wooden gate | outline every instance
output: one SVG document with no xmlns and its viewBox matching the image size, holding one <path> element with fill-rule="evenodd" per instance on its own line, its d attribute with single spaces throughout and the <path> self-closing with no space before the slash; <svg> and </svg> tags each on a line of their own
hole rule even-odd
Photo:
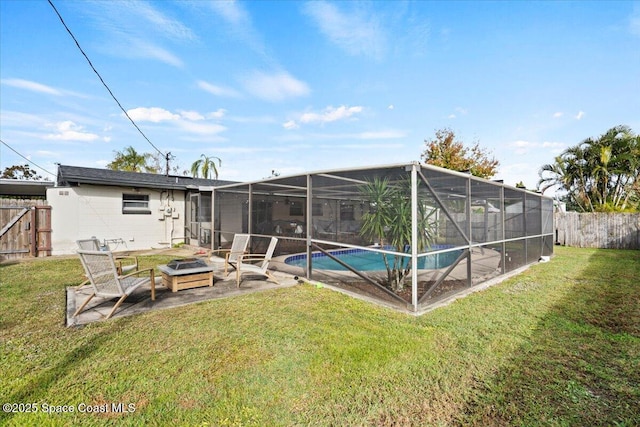
<svg viewBox="0 0 640 427">
<path fill-rule="evenodd" d="M 45 205 L 33 205 L 14 200 L 15 204 L 7 206 L 0 206 L 0 260 L 13 259 L 28 257 L 51 256 L 51 206 Z"/>
</svg>

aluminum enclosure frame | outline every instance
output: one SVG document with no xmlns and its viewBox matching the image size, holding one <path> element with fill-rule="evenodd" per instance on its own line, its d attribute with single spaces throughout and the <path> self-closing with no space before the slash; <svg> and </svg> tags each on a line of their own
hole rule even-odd
<svg viewBox="0 0 640 427">
<path fill-rule="evenodd" d="M 337 286 L 413 312 L 418 312 L 442 300 L 553 254 L 553 200 L 540 194 L 438 167 L 410 162 L 409 163 L 320 171 L 215 187 L 212 196 L 212 217 L 214 221 L 212 248 L 217 249 L 229 244 L 235 233 L 251 233 L 253 250 L 257 251 L 272 235 L 280 238 L 275 267 L 305 277 Z M 379 207 L 363 189 L 375 180 L 384 181 L 394 188 L 409 187 L 404 197 L 407 208 L 391 227 L 404 221 L 409 237 L 401 244 L 389 245 L 385 238 L 376 239 L 363 232 L 363 223 Z M 386 267 L 370 270 L 365 264 L 370 257 L 381 257 Z M 402 277 L 401 283 L 392 282 L 391 272 Z M 337 267 L 326 268 L 319 265 L 332 260 Z M 399 268 L 390 270 L 391 263 Z M 292 259 L 298 267 L 291 267 Z"/>
</svg>

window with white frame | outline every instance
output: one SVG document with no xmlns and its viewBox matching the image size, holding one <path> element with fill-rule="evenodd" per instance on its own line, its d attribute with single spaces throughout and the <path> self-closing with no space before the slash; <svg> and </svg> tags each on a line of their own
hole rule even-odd
<svg viewBox="0 0 640 427">
<path fill-rule="evenodd" d="M 122 214 L 151 214 L 151 210 L 149 208 L 149 195 L 141 194 L 131 194 L 123 193 L 122 198 Z"/>
</svg>

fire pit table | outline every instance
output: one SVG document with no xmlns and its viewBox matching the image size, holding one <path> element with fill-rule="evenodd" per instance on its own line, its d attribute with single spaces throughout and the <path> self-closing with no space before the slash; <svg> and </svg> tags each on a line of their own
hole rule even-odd
<svg viewBox="0 0 640 427">
<path fill-rule="evenodd" d="M 203 259 L 195 258 L 187 258 L 189 259 L 173 260 L 165 265 L 159 265 L 158 268 L 161 272 L 163 285 L 175 292 L 181 290 L 204 286 L 213 286 L 214 282 L 213 272 L 214 267 L 206 264 Z"/>
</svg>

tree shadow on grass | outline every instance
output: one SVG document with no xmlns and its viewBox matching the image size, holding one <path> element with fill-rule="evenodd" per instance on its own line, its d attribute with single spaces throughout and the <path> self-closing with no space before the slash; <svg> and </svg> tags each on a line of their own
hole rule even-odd
<svg viewBox="0 0 640 427">
<path fill-rule="evenodd" d="M 570 280 L 572 288 L 565 299 L 549 310 L 536 327 L 531 337 L 493 377 L 479 381 L 456 423 L 460 425 L 595 425 L 640 426 L 640 251 L 598 250 L 584 255 L 586 268 L 557 278 L 558 284 L 564 286 Z"/>
</svg>

